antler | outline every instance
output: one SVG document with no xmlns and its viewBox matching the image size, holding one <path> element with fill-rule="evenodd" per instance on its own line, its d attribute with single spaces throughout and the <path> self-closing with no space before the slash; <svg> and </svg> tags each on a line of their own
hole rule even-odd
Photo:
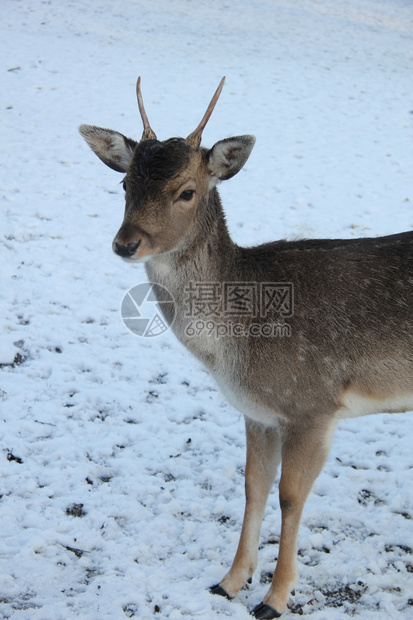
<svg viewBox="0 0 413 620">
<path fill-rule="evenodd" d="M 225 77 L 223 77 L 201 121 L 195 130 L 188 136 L 186 140 L 187 144 L 193 148 L 198 149 L 201 143 L 203 129 L 204 129 L 212 113 L 220 95 L 225 81 Z"/>
<path fill-rule="evenodd" d="M 144 129 L 141 140 L 142 141 L 151 139 L 156 140 L 157 138 L 154 132 L 151 128 L 145 111 L 140 85 L 141 79 L 139 75 L 137 82 L 136 89 L 138 104 L 140 113 L 143 123 Z"/>
</svg>

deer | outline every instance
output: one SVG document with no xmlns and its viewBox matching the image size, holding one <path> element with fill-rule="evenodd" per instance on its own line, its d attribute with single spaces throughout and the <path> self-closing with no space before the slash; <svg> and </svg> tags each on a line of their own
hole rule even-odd
<svg viewBox="0 0 413 620">
<path fill-rule="evenodd" d="M 281 524 L 278 556 L 269 591 L 250 612 L 257 620 L 277 618 L 284 612 L 298 582 L 297 549 L 299 527 L 305 501 L 325 462 L 337 423 L 342 419 L 377 413 L 407 412 L 413 410 L 413 231 L 372 238 L 278 240 L 251 247 L 241 247 L 231 240 L 217 186 L 237 174 L 248 160 L 256 139 L 251 135 L 224 138 L 209 148 L 201 146 L 203 132 L 221 93 L 225 81 L 223 77 L 200 123 L 188 137 L 158 140 L 147 119 L 139 77 L 135 88 L 144 131 L 138 142 L 115 131 L 83 124 L 78 129 L 92 150 L 108 167 L 124 175 L 125 209 L 123 221 L 113 241 L 113 252 L 129 263 L 144 263 L 149 282 L 157 283 L 156 294 L 165 319 L 180 342 L 208 369 L 225 398 L 244 416 L 246 433 L 245 509 L 238 547 L 232 565 L 220 582 L 210 588 L 211 593 L 232 599 L 251 582 L 258 563 L 258 547 L 265 506 L 280 464 L 279 497 Z M 175 314 L 165 302 L 165 289 L 173 296 Z M 255 200 L 253 192 L 244 201 Z"/>
</svg>

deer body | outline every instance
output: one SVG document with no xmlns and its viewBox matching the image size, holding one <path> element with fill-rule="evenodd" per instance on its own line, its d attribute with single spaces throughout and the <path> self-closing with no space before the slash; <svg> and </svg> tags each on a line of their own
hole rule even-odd
<svg viewBox="0 0 413 620">
<path fill-rule="evenodd" d="M 212 592 L 232 598 L 250 580 L 257 565 L 257 548 L 264 509 L 280 460 L 283 466 L 279 488 L 282 524 L 278 561 L 270 590 L 253 612 L 258 619 L 277 617 L 283 612 L 297 579 L 296 546 L 301 513 L 307 496 L 325 461 L 336 422 L 341 418 L 380 412 L 393 412 L 413 410 L 413 232 L 372 239 L 279 241 L 250 248 L 238 247 L 230 238 L 215 183 L 237 174 L 248 157 L 255 140 L 250 135 L 220 141 L 210 150 L 200 148 L 201 132 L 219 95 L 219 88 L 199 127 L 188 138 L 158 142 L 144 112 L 138 81 L 138 98 L 145 131 L 140 144 L 109 130 L 82 125 L 81 132 L 96 154 L 109 166 L 125 173 L 126 205 L 124 221 L 114 241 L 114 250 L 128 261 L 144 262 L 149 280 L 165 287 L 175 300 L 176 319 L 166 316 L 176 336 L 210 371 L 227 400 L 245 415 L 247 438 L 246 505 L 240 543 L 231 569 Z M 223 290 L 228 283 L 251 288 L 259 296 L 268 283 L 285 283 L 293 298 L 293 307 L 286 320 L 270 303 L 263 318 L 255 312 L 235 314 L 238 328 L 237 335 L 229 331 L 231 320 L 225 313 Z M 208 325 L 210 331 L 193 329 L 194 315 L 187 311 L 191 285 L 214 285 L 218 292 L 213 313 L 208 305 L 197 310 L 195 324 Z M 265 325 L 279 325 L 279 331 L 272 334 L 256 333 Z"/>
<path fill-rule="evenodd" d="M 413 232 L 376 239 L 333 240 L 278 242 L 253 248 L 241 248 L 232 243 L 224 249 L 220 242 L 215 247 L 210 235 L 205 242 L 210 248 L 200 247 L 195 255 L 161 255 L 145 263 L 149 280 L 163 285 L 174 296 L 178 315 L 172 327 L 179 340 L 208 367 L 227 399 L 243 413 L 263 424 L 277 425 L 280 418 L 292 423 L 296 411 L 299 418 L 313 411 L 317 419 L 326 408 L 329 416 L 348 417 L 369 413 L 406 411 L 413 407 L 413 278 L 394 278 L 398 261 L 400 273 L 413 273 Z M 189 282 L 253 282 L 257 280 L 257 264 L 260 268 L 259 282 L 294 282 L 295 314 L 290 320 L 291 336 L 287 338 L 246 338 L 186 336 L 185 330 L 192 317 L 186 317 L 185 290 Z M 400 340 L 407 342 L 404 364 L 398 348 Z M 199 314 L 198 318 L 208 321 L 211 317 Z"/>
</svg>

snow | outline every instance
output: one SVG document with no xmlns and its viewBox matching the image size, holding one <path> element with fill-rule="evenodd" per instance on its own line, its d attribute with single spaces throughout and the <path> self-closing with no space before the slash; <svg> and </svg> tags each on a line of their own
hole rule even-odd
<svg viewBox="0 0 413 620">
<path fill-rule="evenodd" d="M 221 579 L 235 554 L 243 511 L 244 428 L 241 415 L 224 402 L 213 381 L 168 332 L 156 338 L 136 338 L 121 322 L 120 305 L 127 290 L 146 280 L 143 266 L 130 267 L 111 254 L 111 241 L 122 220 L 123 194 L 119 176 L 101 164 L 76 132 L 81 122 L 110 127 L 138 139 L 142 130 L 133 89 L 139 74 L 150 123 L 161 139 L 188 134 L 196 127 L 222 75 L 228 76 L 225 88 L 203 136 L 207 146 L 229 135 L 255 134 L 258 142 L 242 173 L 220 187 L 231 233 L 239 244 L 253 244 L 277 238 L 378 236 L 412 229 L 412 5 L 406 0 L 241 0 L 235 3 L 209 0 L 110 1 L 17 0 L 1 4 L 1 116 L 3 147 L 1 178 L 0 493 L 0 617 L 16 620 L 119 619 L 131 617 L 169 619 L 250 618 L 249 610 L 263 598 L 277 552 L 280 521 L 276 488 L 270 497 L 263 527 L 258 570 L 251 586 L 232 601 L 209 594 L 208 587 Z M 306 505 L 299 537 L 300 582 L 285 618 L 301 614 L 319 620 L 337 620 L 349 615 L 365 619 L 413 618 L 413 487 L 412 418 L 400 413 L 340 422 L 329 459 Z"/>
</svg>

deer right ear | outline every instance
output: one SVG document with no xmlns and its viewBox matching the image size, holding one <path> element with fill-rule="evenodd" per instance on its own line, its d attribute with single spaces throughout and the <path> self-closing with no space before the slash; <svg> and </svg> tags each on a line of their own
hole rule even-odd
<svg viewBox="0 0 413 620">
<path fill-rule="evenodd" d="M 137 142 L 130 139 L 115 131 L 88 125 L 80 125 L 79 131 L 95 154 L 109 167 L 118 172 L 126 173 L 129 168 Z"/>
<path fill-rule="evenodd" d="M 216 143 L 208 153 L 208 168 L 211 174 L 210 185 L 213 186 L 220 181 L 229 179 L 239 172 L 246 162 L 250 154 L 255 143 L 255 137 L 251 135 L 243 135 L 222 140 Z"/>
</svg>

